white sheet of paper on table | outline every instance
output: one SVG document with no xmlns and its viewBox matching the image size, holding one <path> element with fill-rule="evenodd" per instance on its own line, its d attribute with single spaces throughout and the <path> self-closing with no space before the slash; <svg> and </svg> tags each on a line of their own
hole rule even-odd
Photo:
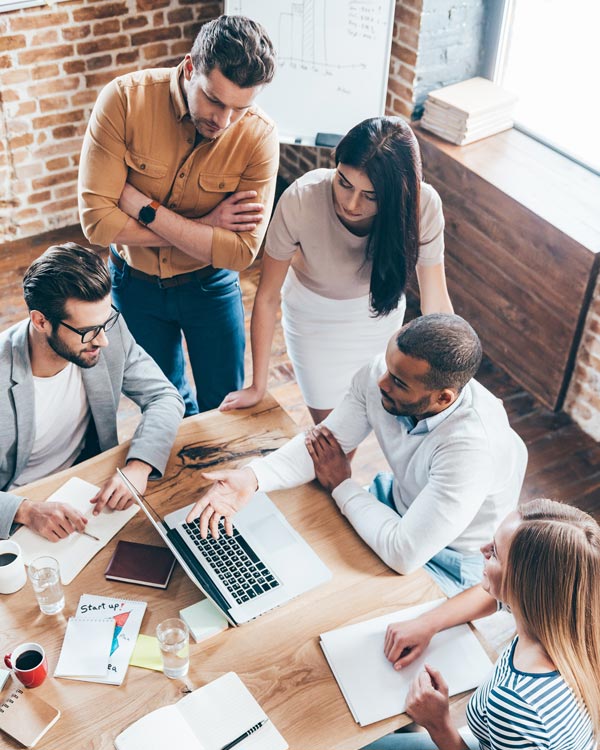
<svg viewBox="0 0 600 750">
<path fill-rule="evenodd" d="M 25 564 L 29 565 L 34 558 L 43 555 L 50 555 L 59 561 L 62 583 L 67 586 L 89 562 L 138 511 L 139 507 L 134 505 L 124 511 L 113 511 L 105 508 L 98 516 L 93 516 L 93 507 L 89 501 L 98 493 L 98 487 L 80 478 L 73 477 L 45 500 L 66 503 L 78 510 L 89 519 L 85 530 L 101 539 L 97 541 L 83 534 L 74 533 L 65 539 L 53 543 L 25 527 L 20 528 L 12 537 L 21 547 Z"/>
<path fill-rule="evenodd" d="M 71 678 L 86 677 L 104 677 L 107 672 L 107 668 L 115 627 L 114 619 L 110 618 L 92 619 L 86 619 L 71 617 L 68 622 L 59 659 L 55 669 L 54 676 Z"/>
<path fill-rule="evenodd" d="M 321 634 L 321 646 L 355 721 L 363 726 L 404 712 L 409 686 L 416 675 L 423 670 L 425 662 L 439 670 L 449 686 L 451 696 L 472 689 L 482 683 L 491 674 L 492 664 L 485 651 L 468 625 L 462 625 L 437 634 L 421 657 L 400 671 L 395 671 L 383 652 L 385 634 L 388 624 L 413 618 L 441 604 L 444 600 L 436 600 Z"/>
</svg>

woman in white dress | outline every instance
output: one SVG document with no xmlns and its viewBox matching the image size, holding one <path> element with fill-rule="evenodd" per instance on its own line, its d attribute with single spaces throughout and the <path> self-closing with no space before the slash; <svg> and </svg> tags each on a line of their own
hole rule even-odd
<svg viewBox="0 0 600 750">
<path fill-rule="evenodd" d="M 384 350 L 391 335 L 401 327 L 404 318 L 406 285 L 416 267 L 422 313 L 453 312 L 446 286 L 443 237 L 444 223 L 440 197 L 430 185 L 423 183 L 418 143 L 410 127 L 398 117 L 382 117 L 365 120 L 350 130 L 335 149 L 336 169 L 317 169 L 296 180 L 281 196 L 268 231 L 260 281 L 252 313 L 251 338 L 253 361 L 253 381 L 250 387 L 228 394 L 219 408 L 226 410 L 252 406 L 264 396 L 275 322 L 282 295 L 282 323 L 288 353 L 305 401 L 316 424 L 340 402 L 356 370 Z"/>
</svg>

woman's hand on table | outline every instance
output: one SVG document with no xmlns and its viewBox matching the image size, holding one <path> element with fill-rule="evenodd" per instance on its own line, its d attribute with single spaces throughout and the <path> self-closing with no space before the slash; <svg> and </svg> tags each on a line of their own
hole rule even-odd
<svg viewBox="0 0 600 750">
<path fill-rule="evenodd" d="M 218 407 L 221 412 L 237 409 L 248 408 L 258 403 L 264 396 L 264 388 L 262 391 L 257 387 L 253 385 L 243 389 L 231 392 L 226 396 Z"/>
<path fill-rule="evenodd" d="M 415 661 L 422 654 L 429 644 L 436 630 L 425 618 L 417 618 L 410 620 L 392 623 L 387 627 L 384 644 L 384 654 L 392 662 L 395 669 L 399 670 Z"/>
</svg>

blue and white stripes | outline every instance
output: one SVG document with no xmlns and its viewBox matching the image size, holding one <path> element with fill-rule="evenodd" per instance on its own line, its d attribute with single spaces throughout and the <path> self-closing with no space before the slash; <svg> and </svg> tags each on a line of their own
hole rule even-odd
<svg viewBox="0 0 600 750">
<path fill-rule="evenodd" d="M 597 744 L 593 737 L 591 722 L 588 713 L 580 707 L 573 692 L 557 671 L 547 673 L 533 674 L 517 671 L 513 664 L 513 655 L 517 637 L 500 657 L 490 680 L 481 686 L 472 697 L 467 708 L 467 719 L 471 730 L 480 743 L 481 750 L 518 750 L 536 748 L 544 750 L 596 750 Z"/>
</svg>

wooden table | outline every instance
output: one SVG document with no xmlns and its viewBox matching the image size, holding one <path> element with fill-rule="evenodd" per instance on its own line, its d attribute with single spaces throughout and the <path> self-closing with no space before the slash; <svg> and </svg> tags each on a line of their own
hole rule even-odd
<svg viewBox="0 0 600 750">
<path fill-rule="evenodd" d="M 410 721 L 403 715 L 363 728 L 355 724 L 319 646 L 319 633 L 441 596 L 438 588 L 423 570 L 401 577 L 385 566 L 358 537 L 327 494 L 314 483 L 298 489 L 273 493 L 272 499 L 333 572 L 332 581 L 239 628 L 231 628 L 206 642 L 191 645 L 191 669 L 186 680 L 171 680 L 159 673 L 131 666 L 121 687 L 50 678 L 35 692 L 63 712 L 60 720 L 39 743 L 41 750 L 110 749 L 117 734 L 147 712 L 180 699 L 185 686 L 197 688 L 228 671 L 236 671 L 294 750 L 358 748 Z M 274 399 L 268 396 L 255 409 L 224 414 L 214 411 L 183 420 L 163 481 L 149 484 L 147 496 L 161 514 L 191 502 L 206 483 L 199 471 L 241 465 L 254 456 L 266 454 L 280 446 L 299 430 Z M 104 580 L 103 572 L 119 538 L 149 543 L 162 543 L 141 510 L 66 589 L 67 606 L 59 616 L 45 616 L 39 611 L 29 582 L 20 592 L 0 598 L 1 655 L 27 640 L 41 643 L 47 652 L 51 675 L 58 659 L 68 616 L 73 616 L 81 593 L 140 599 L 149 602 L 140 632 L 153 635 L 159 622 L 203 597 L 178 566 L 166 591 Z M 121 445 L 76 467 L 27 486 L 22 493 L 32 499 L 43 499 L 74 475 L 100 485 L 124 460 L 128 445 Z M 16 748 L 20 746 L 1 733 L 1 747 Z M 12 687 L 10 679 L 1 696 Z"/>
</svg>

